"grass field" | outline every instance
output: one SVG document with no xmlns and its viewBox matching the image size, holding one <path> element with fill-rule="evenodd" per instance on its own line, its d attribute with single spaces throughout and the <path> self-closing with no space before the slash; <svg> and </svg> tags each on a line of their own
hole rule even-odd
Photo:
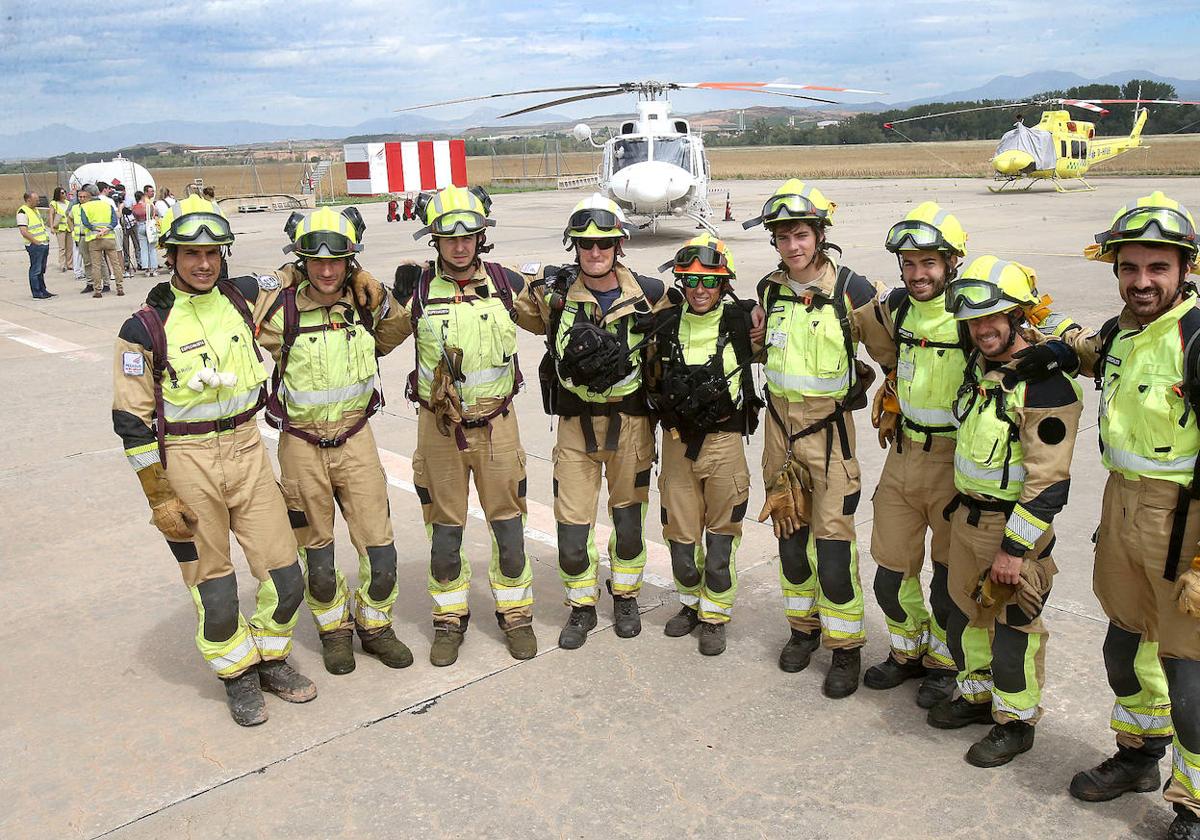
<svg viewBox="0 0 1200 840">
<path fill-rule="evenodd" d="M 988 140 L 933 143 L 904 143 L 831 146 L 734 147 L 707 150 L 713 179 L 768 179 L 792 177 L 815 179 L 890 177 L 991 177 L 990 159 L 996 143 Z M 179 194 L 197 177 L 216 189 L 218 198 L 260 192 L 296 193 L 303 170 L 303 163 L 261 163 L 257 165 L 257 185 L 248 166 L 218 166 L 155 170 L 155 181 Z M 1147 137 L 1147 147 L 1130 152 L 1093 170 L 1094 175 L 1200 175 L 1200 135 Z M 519 156 L 477 156 L 468 159 L 468 178 L 471 183 L 489 185 L 493 178 L 506 179 L 554 175 L 554 162 L 532 154 L 523 161 Z M 0 213 L 10 216 L 20 204 L 25 185 L 21 175 L 1 175 L 0 180 Z M 561 156 L 562 174 L 594 172 L 600 159 L 598 154 L 574 153 Z M 34 173 L 29 176 L 32 188 L 48 194 L 55 184 L 55 173 Z M 334 193 L 344 195 L 346 188 L 343 167 L 334 166 Z"/>
</svg>

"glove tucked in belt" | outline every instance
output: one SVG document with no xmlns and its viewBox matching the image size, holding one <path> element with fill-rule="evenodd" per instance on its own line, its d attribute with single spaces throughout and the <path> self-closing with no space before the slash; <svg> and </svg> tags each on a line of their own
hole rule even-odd
<svg viewBox="0 0 1200 840">
<path fill-rule="evenodd" d="M 881 448 L 886 449 L 890 443 L 895 439 L 899 426 L 901 411 L 896 392 L 897 370 L 892 370 L 888 374 L 880 388 L 876 391 L 872 406 L 871 418 L 873 427 L 878 430 L 878 437 Z"/>
<path fill-rule="evenodd" d="M 454 426 L 462 422 L 462 401 L 454 383 L 462 380 L 461 368 L 462 364 L 462 349 L 447 347 L 446 352 L 451 364 L 448 368 L 445 358 L 434 369 L 429 405 L 435 416 L 435 424 L 439 432 L 444 436 L 450 436 Z"/>
<path fill-rule="evenodd" d="M 810 521 L 812 504 L 812 478 L 807 468 L 794 462 L 789 458 L 767 488 L 766 500 L 757 521 L 764 522 L 769 515 L 772 520 L 776 537 L 785 540 Z"/>
</svg>

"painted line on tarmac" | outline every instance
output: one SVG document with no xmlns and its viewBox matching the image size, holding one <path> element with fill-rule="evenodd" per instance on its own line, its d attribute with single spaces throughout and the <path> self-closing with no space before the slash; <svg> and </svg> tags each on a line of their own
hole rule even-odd
<svg viewBox="0 0 1200 840">
<path fill-rule="evenodd" d="M 557 526 L 552 507 L 527 498 L 526 538 L 557 550 Z M 669 551 L 664 544 L 646 538 L 647 558 L 643 579 L 649 584 L 668 589 L 674 589 Z M 412 480 L 412 459 L 390 450 L 378 448 L 378 452 L 386 473 L 389 485 L 416 496 L 416 490 Z M 606 549 L 612 528 L 597 522 L 595 537 L 602 565 L 609 566 Z M 468 501 L 468 516 L 486 523 L 486 517 L 478 499 L 476 491 L 472 485 Z M 264 437 L 278 442 L 280 432 L 260 421 L 259 427 Z"/>
<path fill-rule="evenodd" d="M 30 329 L 6 320 L 0 319 L 0 336 L 48 354 L 70 354 L 69 358 L 81 361 L 101 361 L 103 357 L 86 349 L 82 346 L 51 335 Z"/>
</svg>

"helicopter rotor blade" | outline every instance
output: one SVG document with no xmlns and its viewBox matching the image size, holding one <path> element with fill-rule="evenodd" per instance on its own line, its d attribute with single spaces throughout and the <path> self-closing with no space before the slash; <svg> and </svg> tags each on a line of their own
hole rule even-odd
<svg viewBox="0 0 1200 840">
<path fill-rule="evenodd" d="M 692 82 L 679 84 L 680 88 L 708 89 L 729 91 L 748 90 L 774 89 L 789 90 L 806 90 L 839 93 L 866 94 L 871 95 L 886 95 L 884 92 L 832 86 L 785 83 L 753 82 Z"/>
<path fill-rule="evenodd" d="M 474 96 L 418 105 L 395 109 L 395 113 L 435 107 L 514 96 L 547 93 L 590 91 L 613 89 L 617 92 L 623 92 L 628 86 L 624 84 L 611 85 L 605 84 L 596 84 L 592 85 L 564 86 Z"/>
<path fill-rule="evenodd" d="M 812 96 L 797 94 L 787 93 L 750 87 L 726 87 L 721 90 L 732 92 L 739 92 L 761 94 L 804 100 L 826 104 L 841 104 L 834 100 Z"/>
<path fill-rule="evenodd" d="M 623 86 L 615 90 L 606 90 L 581 94 L 562 98 L 531 106 L 511 112 L 499 115 L 498 119 L 508 118 L 543 109 L 578 101 L 624 94 L 628 92 Z"/>
<path fill-rule="evenodd" d="M 1178 105 L 1200 105 L 1200 101 L 1162 100 L 1138 99 L 1091 99 L 1082 101 L 1095 104 L 1155 104 Z M 1064 102 L 1081 102 L 1081 100 L 1064 100 Z"/>
<path fill-rule="evenodd" d="M 960 114 L 991 110 L 1004 109 L 1038 104 L 1031 102 L 1018 102 L 999 105 L 974 107 L 912 117 L 890 121 L 884 124 L 884 128 L 891 128 L 893 125 Z"/>
</svg>

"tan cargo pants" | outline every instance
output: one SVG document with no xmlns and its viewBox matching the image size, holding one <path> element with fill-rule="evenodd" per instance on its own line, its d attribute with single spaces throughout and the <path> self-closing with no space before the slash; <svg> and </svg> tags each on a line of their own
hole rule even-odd
<svg viewBox="0 0 1200 840">
<path fill-rule="evenodd" d="M 196 605 L 198 621 L 196 644 L 218 677 L 236 677 L 261 659 L 283 659 L 289 654 L 296 613 L 303 596 L 304 582 L 284 502 L 256 425 L 248 421 L 231 432 L 205 437 L 168 440 L 166 474 L 171 488 L 198 517 L 192 542 L 168 542 Z M 252 574 L 259 582 L 255 612 L 248 623 L 239 610 L 236 577 L 231 560 L 229 537 L 231 530 L 244 551 Z"/>
<path fill-rule="evenodd" d="M 669 430 L 664 430 L 659 484 L 662 506 L 662 530 L 670 551 L 673 575 L 681 603 L 697 610 L 700 620 L 709 623 L 723 623 L 730 620 L 737 589 L 736 556 L 742 533 L 742 523 L 747 511 L 749 492 L 749 473 L 742 436 L 734 432 L 715 432 L 706 436 L 694 462 L 685 456 L 687 446 Z"/>
<path fill-rule="evenodd" d="M 87 249 L 90 261 L 90 274 L 93 286 L 93 292 L 100 292 L 109 279 L 105 271 L 110 272 L 115 282 L 117 291 L 122 291 L 124 275 L 115 240 L 110 238 L 101 237 L 86 242 Z"/>
<path fill-rule="evenodd" d="M 468 600 L 471 569 L 462 546 L 468 511 L 469 484 L 473 480 L 492 538 L 489 580 L 502 626 L 508 629 L 532 623 L 532 570 L 524 546 L 524 522 L 527 510 L 526 495 L 525 452 L 521 445 L 515 407 L 510 405 L 508 412 L 494 418 L 489 427 L 463 428 L 469 448 L 460 452 L 453 435 L 443 436 L 437 429 L 433 412 L 421 407 L 418 420 L 417 448 L 413 458 L 413 479 L 432 546 L 428 588 L 434 603 L 433 613 L 435 624 L 464 626 L 469 618 Z"/>
<path fill-rule="evenodd" d="M 357 627 L 364 632 L 379 631 L 391 625 L 391 612 L 398 593 L 395 550 L 386 477 L 369 423 L 339 447 L 323 448 L 286 433 L 281 434 L 278 452 L 282 485 L 290 519 L 307 566 L 306 598 L 320 633 Z M 333 534 L 335 502 L 342 513 L 359 560 L 359 587 L 351 600 L 345 577 L 335 566 Z M 356 413 L 345 418 L 344 426 L 350 426 L 360 416 Z"/>
</svg>

